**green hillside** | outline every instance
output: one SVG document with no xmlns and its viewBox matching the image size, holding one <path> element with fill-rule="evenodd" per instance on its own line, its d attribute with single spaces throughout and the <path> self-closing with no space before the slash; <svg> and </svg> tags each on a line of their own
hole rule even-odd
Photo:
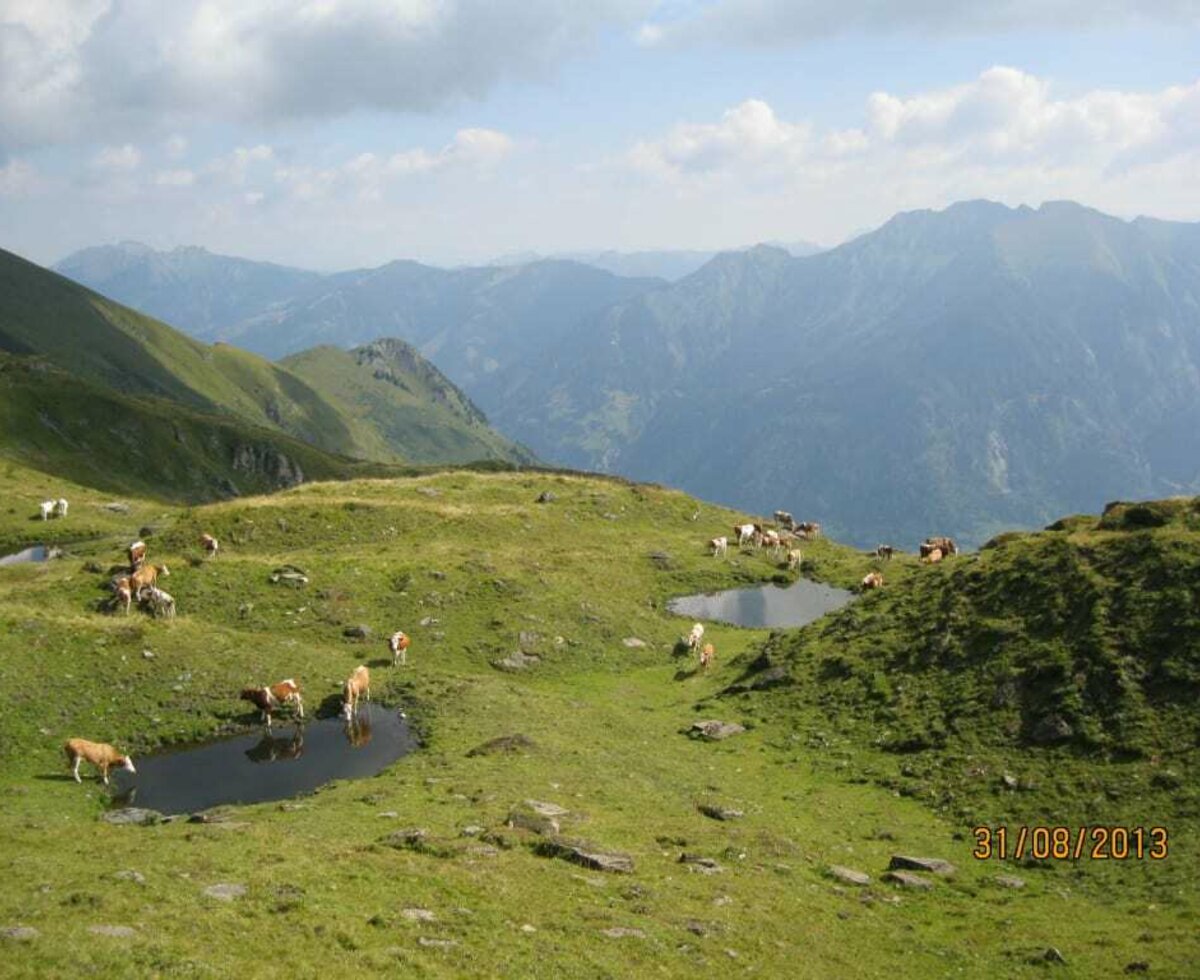
<svg viewBox="0 0 1200 980">
<path fill-rule="evenodd" d="M 199 412 L 164 398 L 126 395 L 80 379 L 39 359 L 0 353 L 0 456 L 68 480 L 116 493 L 130 493 L 162 500 L 197 502 L 288 487 L 309 479 L 343 478 L 356 474 L 383 472 L 383 467 L 334 455 L 264 426 L 255 426 L 234 417 Z M 54 478 L 47 478 L 45 496 L 57 497 Z M 30 535 L 44 534 L 44 528 L 30 527 Z M 37 513 L 35 500 L 25 515 Z"/>
<path fill-rule="evenodd" d="M 481 459 L 499 459 L 531 463 L 533 455 L 508 441 L 489 427 L 486 418 L 470 400 L 412 347 L 402 341 L 383 339 L 348 351 L 326 345 L 285 358 L 281 365 L 337 403 L 345 416 L 358 420 L 378 436 L 377 454 L 396 453 L 413 462 L 465 462 Z"/>
<path fill-rule="evenodd" d="M 981 818 L 1002 794 L 1013 797 L 1002 805 L 1026 819 L 1060 824 L 1086 813 L 1088 823 L 1121 823 L 1152 815 L 1158 823 L 1200 818 L 1200 792 L 1195 778 L 1200 761 L 1200 497 L 1141 504 L 1112 503 L 1101 517 L 1066 518 L 1042 532 L 1003 534 L 976 553 L 925 568 L 906 558 L 883 567 L 891 585 L 805 631 L 774 638 L 766 654 L 746 669 L 742 690 L 770 668 L 787 672 L 768 710 L 816 709 L 842 737 L 901 757 L 905 789 L 966 821 Z M 1003 794 L 1002 773 L 1019 777 L 1021 793 Z M 759 696 L 731 691 L 733 699 Z"/>
<path fill-rule="evenodd" d="M 316 973 L 574 977 L 727 975 L 842 977 L 1189 975 L 1200 955 L 1194 706 L 1195 508 L 1191 501 L 1116 510 L 930 567 L 897 557 L 883 590 L 803 630 L 753 630 L 708 623 L 718 661 L 705 675 L 676 646 L 691 622 L 664 612 L 669 596 L 791 576 L 763 551 L 709 557 L 704 542 L 742 516 L 660 487 L 578 476 L 454 471 L 406 479 L 321 483 L 182 511 L 131 498 L 124 516 L 80 489 L 79 518 L 104 535 L 55 561 L 0 569 L 0 926 L 5 975 L 309 975 Z M 235 697 L 244 685 L 295 676 L 313 710 L 336 699 L 339 682 L 360 662 L 372 665 L 374 702 L 407 709 L 426 745 L 370 780 L 336 782 L 300 800 L 230 808 L 204 821 L 127 828 L 103 823 L 100 787 L 68 779 L 60 744 L 72 734 L 110 741 L 136 753 L 256 725 Z M 1032 820 L 1044 813 L 1069 826 L 1108 821 L 1170 829 L 1167 860 L 975 860 L 972 825 Z M 97 612 L 104 573 L 142 523 L 152 522 L 152 560 L 168 562 L 180 614 L 172 621 Z M 876 561 L 825 539 L 805 544 L 805 575 L 847 586 Z M 585 868 L 550 856 L 560 838 L 582 838 L 632 859 L 629 874 Z M 895 854 L 946 859 L 956 870 L 909 888 L 881 877 Z M 1073 733 L 1059 745 L 1030 745 L 1023 718 L 1062 712 Z M 47 491 L 44 474 L 0 469 L 0 494 L 23 503 Z M 682 734 L 701 718 L 740 722 L 747 730 L 719 743 Z M 401 627 L 414 637 L 406 668 L 387 668 L 383 636 Z M 311 582 L 297 590 L 270 584 L 270 571 L 287 561 L 304 569 Z M 528 818 L 529 799 L 561 807 L 560 830 Z M 519 648 L 540 658 L 525 671 L 503 672 L 492 665 Z M 194 543 L 202 530 L 222 540 L 220 557 L 203 562 Z M 990 706 L 996 669 L 1012 677 L 1012 695 Z M 836 879 L 834 865 L 869 874 L 866 886 Z M 227 902 L 205 892 L 218 883 L 244 887 Z M 480 748 L 505 735 L 513 751 Z"/>
</svg>

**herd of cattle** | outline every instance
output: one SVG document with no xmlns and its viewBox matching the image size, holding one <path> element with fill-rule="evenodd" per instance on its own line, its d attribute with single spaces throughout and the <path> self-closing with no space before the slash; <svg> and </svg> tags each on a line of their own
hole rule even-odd
<svg viewBox="0 0 1200 980">
<path fill-rule="evenodd" d="M 111 611 L 122 609 L 127 616 L 135 597 L 141 607 L 157 617 L 174 617 L 175 599 L 158 586 L 158 581 L 171 575 L 166 565 L 154 565 L 147 562 L 147 545 L 139 539 L 127 548 L 128 569 L 113 577 L 108 584 L 112 597 L 108 604 Z M 287 708 L 298 721 L 305 718 L 301 687 L 293 677 L 271 685 L 242 688 L 238 699 L 247 701 L 257 708 L 262 722 L 270 729 L 274 715 Z M 79 766 L 84 760 L 93 765 L 107 786 L 110 771 L 120 768 L 135 773 L 132 759 L 111 745 L 72 737 L 63 746 L 75 780 L 80 783 Z M 342 702 L 340 717 L 347 722 L 352 744 L 361 744 L 362 739 L 356 735 L 360 700 L 370 701 L 370 670 L 365 664 L 357 666 L 342 686 Z M 393 665 L 406 666 L 410 637 L 398 629 L 388 637 L 387 642 Z M 220 549 L 218 539 L 205 532 L 198 540 L 206 560 L 216 557 Z"/>
<path fill-rule="evenodd" d="M 731 538 L 736 541 L 738 548 L 770 549 L 777 560 L 786 549 L 786 566 L 789 571 L 798 571 L 802 562 L 801 549 L 791 546 L 802 540 L 810 540 L 821 535 L 821 524 L 811 521 L 797 522 L 788 511 L 778 510 L 774 512 L 774 528 L 763 522 L 751 522 L 733 525 L 731 536 L 722 535 L 709 540 L 708 549 L 714 557 L 726 557 Z M 926 539 L 919 547 L 920 561 L 926 564 L 933 564 L 958 553 L 957 545 L 951 537 L 935 536 Z M 884 584 L 883 573 L 874 570 L 863 577 L 860 588 L 866 590 L 881 588 Z M 888 562 L 898 551 L 893 545 L 882 544 L 874 550 L 875 557 Z"/>
<path fill-rule="evenodd" d="M 787 511 L 774 511 L 774 527 L 758 521 L 733 525 L 731 536 L 717 536 L 709 540 L 709 549 L 714 557 L 726 557 L 731 537 L 739 548 L 769 549 L 777 560 L 783 555 L 788 571 L 800 570 L 802 554 L 797 542 L 811 540 L 821 535 L 821 524 L 810 521 L 797 522 Z M 170 576 L 168 566 L 146 563 L 147 544 L 139 539 L 128 547 L 129 569 L 110 579 L 111 610 L 122 609 L 127 616 L 134 600 L 155 617 L 175 617 L 176 600 L 159 586 L 159 580 Z M 244 688 L 238 697 L 255 705 L 265 726 L 271 727 L 273 716 L 286 708 L 299 720 L 305 719 L 301 687 L 292 677 L 271 685 Z M 76 781 L 80 781 L 79 766 L 85 760 L 94 765 L 107 785 L 109 770 L 120 767 L 135 773 L 132 761 L 110 745 L 72 737 L 64 747 Z M 359 665 L 343 684 L 341 717 L 350 723 L 356 716 L 361 698 L 370 699 L 370 673 L 367 665 Z M 716 658 L 713 643 L 703 643 L 704 626 L 696 622 L 681 642 L 699 658 L 699 669 L 706 672 Z M 920 560 L 929 565 L 959 552 L 952 537 L 928 537 L 919 547 Z M 393 666 L 406 664 L 410 638 L 402 631 L 396 631 L 387 640 Z M 42 520 L 68 515 L 67 499 L 42 501 L 40 511 Z M 206 560 L 217 556 L 220 549 L 218 539 L 205 532 L 198 540 Z M 883 587 L 885 577 L 877 570 L 864 575 L 860 585 L 864 591 Z M 887 562 L 897 553 L 893 546 L 880 544 L 873 555 Z"/>
</svg>

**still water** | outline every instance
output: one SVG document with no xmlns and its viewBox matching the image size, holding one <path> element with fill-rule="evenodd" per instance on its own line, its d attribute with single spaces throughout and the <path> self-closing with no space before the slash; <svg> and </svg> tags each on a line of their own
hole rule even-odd
<svg viewBox="0 0 1200 980">
<path fill-rule="evenodd" d="M 673 613 L 691 618 L 716 620 L 747 627 L 793 627 L 805 625 L 847 604 L 854 596 L 852 592 L 805 579 L 800 579 L 788 586 L 770 585 L 681 597 L 669 600 L 668 609 Z"/>
<path fill-rule="evenodd" d="M 45 545 L 35 545 L 19 552 L 0 557 L 0 567 L 29 562 L 38 562 L 47 560 L 50 556 L 50 550 Z"/>
<path fill-rule="evenodd" d="M 276 724 L 272 729 L 201 744 L 175 748 L 153 755 L 135 756 L 136 775 L 119 769 L 113 776 L 115 805 L 144 807 L 168 814 L 190 813 L 222 804 L 248 804 L 282 799 L 314 789 L 332 780 L 371 777 L 418 746 L 419 742 L 397 710 L 366 703 L 353 724 L 338 718 L 314 719 L 302 724 Z"/>
</svg>

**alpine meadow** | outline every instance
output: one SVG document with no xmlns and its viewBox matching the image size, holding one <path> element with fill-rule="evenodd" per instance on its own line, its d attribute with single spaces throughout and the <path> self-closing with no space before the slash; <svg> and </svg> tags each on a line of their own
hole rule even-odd
<svg viewBox="0 0 1200 980">
<path fill-rule="evenodd" d="M 1200 16 L 1194 4 L 829 4 L 755 0 L 454 3 L 48 0 L 0 10 L 0 977 L 886 978 L 1197 977 L 1200 961 L 1200 495 Z"/>
</svg>

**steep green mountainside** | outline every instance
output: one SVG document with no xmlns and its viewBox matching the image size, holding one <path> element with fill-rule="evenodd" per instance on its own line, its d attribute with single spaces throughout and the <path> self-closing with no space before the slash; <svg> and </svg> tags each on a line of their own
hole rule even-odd
<svg viewBox="0 0 1200 980">
<path fill-rule="evenodd" d="M 868 547 L 881 541 L 912 542 L 940 529 L 976 543 L 1007 527 L 1042 525 L 1060 513 L 1099 508 L 1109 498 L 1183 493 L 1200 487 L 1200 431 L 1193 423 L 1200 409 L 1200 226 L 1119 220 L 1068 203 L 1034 210 L 973 201 L 941 211 L 906 214 L 844 246 L 804 259 L 766 248 L 719 257 L 692 276 L 604 312 L 575 337 L 544 353 L 543 364 L 498 406 L 483 402 L 494 422 L 546 458 L 668 482 L 703 496 L 766 512 L 780 506 L 825 522 L 840 537 Z"/>
<path fill-rule="evenodd" d="M 82 249 L 53 266 L 54 271 L 148 315 L 174 325 L 202 340 L 218 340 L 223 329 L 300 295 L 324 278 L 320 273 L 215 254 L 194 245 L 161 252 L 136 242 Z"/>
<path fill-rule="evenodd" d="M 172 401 L 196 413 L 225 415 L 252 426 L 272 428 L 331 454 L 388 462 L 403 461 L 412 446 L 422 462 L 468 461 L 472 458 L 529 459 L 528 455 L 490 431 L 472 407 L 469 412 L 459 394 L 428 362 L 402 359 L 387 368 L 394 383 L 408 386 L 411 397 L 390 403 L 385 399 L 350 407 L 284 367 L 224 343 L 209 346 L 8 253 L 0 252 L 0 349 L 20 355 L 36 355 L 85 380 L 135 399 Z M 402 417 L 388 414 L 404 400 Z M 437 455 L 443 445 L 448 457 Z"/>
<path fill-rule="evenodd" d="M 489 458 L 532 463 L 532 455 L 496 433 L 472 402 L 411 346 L 401 341 L 384 339 L 348 351 L 334 347 L 319 347 L 285 358 L 280 364 L 339 405 L 345 415 L 362 420 L 378 432 L 381 442 L 414 463 L 440 462 L 458 463 Z"/>
<path fill-rule="evenodd" d="M 360 975 L 617 977 L 727 975 L 840 977 L 1191 976 L 1200 953 L 1194 713 L 1179 717 L 1196 665 L 1187 638 L 1196 592 L 1192 501 L 1127 509 L 928 567 L 902 555 L 887 566 L 884 590 L 798 632 L 705 624 L 717 661 L 703 672 L 679 642 L 693 623 L 665 611 L 670 596 L 797 577 L 766 550 L 709 556 L 704 542 L 744 516 L 661 487 L 577 475 L 449 471 L 414 478 L 321 483 L 184 510 L 132 497 L 114 514 L 105 497 L 71 486 L 71 522 L 102 534 L 53 561 L 0 568 L 0 934 L 6 976 L 313 974 L 315 969 Z M 74 735 L 131 749 L 145 788 L 147 753 L 221 735 L 254 733 L 260 758 L 297 737 L 284 721 L 267 734 L 238 691 L 292 676 L 303 688 L 311 725 L 337 711 L 341 681 L 360 663 L 372 669 L 372 713 L 404 709 L 424 744 L 371 779 L 335 781 L 305 796 L 138 827 L 101 821 L 108 797 L 96 782 L 69 779 L 61 744 Z M 1030 824 L 1042 813 L 1065 825 L 1166 826 L 1167 859 L 975 859 L 973 825 Z M 152 561 L 169 564 L 175 619 L 104 612 L 106 571 L 146 523 Z M 858 581 L 875 561 L 825 538 L 804 543 L 803 575 L 845 586 Z M 1075 734 L 1057 746 L 1026 746 L 1020 711 L 1028 690 L 1043 690 Z M 1013 696 L 994 710 L 1016 730 L 985 720 L 974 696 L 995 689 L 984 657 L 989 629 Z M 0 466 L 0 496 L 24 507 L 48 489 L 43 474 Z M 930 748 L 899 754 L 889 732 L 928 712 Z M 887 879 L 895 856 L 949 861 L 942 872 Z M 573 845 L 629 863 L 616 872 L 557 858 Z M 384 638 L 399 627 L 412 635 L 407 667 L 391 667 Z M 694 723 L 714 719 L 744 727 L 721 742 L 687 736 Z M 303 568 L 309 582 L 292 589 L 270 580 L 283 562 Z M 275 769 L 323 764 L 318 750 L 260 763 Z M 220 555 L 205 561 L 195 542 L 202 531 L 220 538 Z M 0 508 L 0 535 L 29 522 Z M 965 698 L 957 732 L 945 709 Z M 1111 647 L 1088 668 L 1088 643 Z M 1080 587 L 1046 576 L 1086 574 Z M 1115 726 L 1110 742 L 1087 719 Z M 765 653 L 782 675 L 755 668 Z"/>
<path fill-rule="evenodd" d="M 0 352 L 0 455 L 46 473 L 41 499 L 56 499 L 64 494 L 55 490 L 60 478 L 115 493 L 131 493 L 160 500 L 197 502 L 291 486 L 301 482 L 383 472 L 381 467 L 336 456 L 266 426 L 255 426 L 235 417 L 204 413 L 164 398 L 127 395 L 83 380 L 36 358 L 18 357 Z M 60 531 L 61 522 L 51 522 L 51 529 L 38 523 L 24 525 L 28 541 L 43 540 L 47 530 Z M 38 514 L 35 500 L 21 512 L 25 521 Z"/>
<path fill-rule="evenodd" d="M 935 566 L 917 566 L 913 559 L 882 564 L 887 586 L 804 631 L 775 637 L 735 686 L 742 691 L 773 669 L 772 713 L 805 705 L 823 713 L 834 730 L 855 742 L 871 742 L 901 759 L 906 789 L 966 820 L 977 820 L 998 796 L 1025 819 L 1058 824 L 1088 809 L 1088 823 L 1121 822 L 1139 807 L 1154 812 L 1157 823 L 1200 817 L 1200 713 L 1200 497 L 1139 504 L 1112 503 L 1100 518 L 1082 516 L 1058 521 L 1045 531 L 1002 535 L 977 553 L 953 558 Z"/>
</svg>

